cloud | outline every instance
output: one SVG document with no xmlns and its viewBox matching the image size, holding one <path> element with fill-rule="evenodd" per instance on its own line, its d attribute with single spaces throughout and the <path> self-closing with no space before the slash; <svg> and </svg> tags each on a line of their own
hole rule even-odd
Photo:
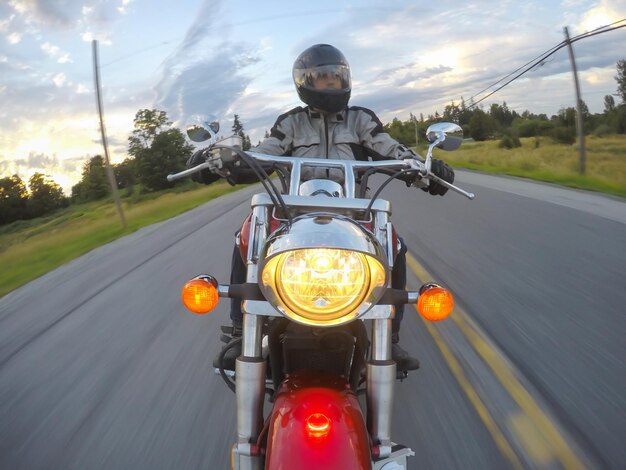
<svg viewBox="0 0 626 470">
<path fill-rule="evenodd" d="M 58 160 L 56 155 L 52 156 L 51 157 L 42 153 L 38 154 L 34 153 L 30 153 L 26 161 L 26 165 L 32 168 L 49 168 L 58 166 Z"/>
<path fill-rule="evenodd" d="M 171 119 L 179 119 L 194 114 L 205 114 L 208 110 L 218 116 L 224 116 L 238 96 L 242 95 L 247 85 L 251 82 L 251 78 L 242 76 L 240 72 L 242 67 L 241 62 L 237 61 L 237 55 L 243 52 L 238 47 L 234 46 L 229 49 L 220 48 L 221 52 L 210 59 L 190 65 L 173 77 L 168 77 L 169 84 L 163 88 L 157 99 L 157 106 L 169 110 Z"/>
<path fill-rule="evenodd" d="M 45 43 L 41 45 L 41 50 L 49 57 L 53 59 L 57 59 L 57 63 L 68 63 L 72 61 L 68 52 L 62 51 L 59 47 L 52 44 L 46 41 Z"/>
<path fill-rule="evenodd" d="M 9 4 L 13 9 L 15 13 L 22 17 L 26 23 L 53 26 L 59 28 L 66 28 L 74 26 L 80 15 L 82 0 L 10 0 Z"/>
<path fill-rule="evenodd" d="M 21 40 L 22 39 L 22 35 L 14 32 L 15 33 L 10 33 L 6 38 L 7 42 L 12 45 L 18 44 Z"/>
<path fill-rule="evenodd" d="M 11 29 L 15 30 L 6 37 L 12 43 L 18 43 L 24 34 L 28 34 L 39 40 L 44 30 L 47 35 L 54 31 L 65 32 L 75 30 L 82 31 L 83 38 L 97 38 L 103 41 L 109 41 L 111 36 L 111 27 L 126 11 L 126 7 L 130 2 L 126 0 L 115 2 L 107 0 L 91 0 L 85 6 L 85 0 L 9 0 L 8 4 L 3 7 L 9 10 L 9 21 L 3 21 L 0 25 L 0 31 Z M 69 54 L 58 51 L 58 62 L 65 63 L 69 61 Z"/>
<path fill-rule="evenodd" d="M 52 79 L 53 82 L 57 88 L 61 88 L 66 83 L 67 79 L 66 75 L 63 73 L 57 73 Z"/>
<path fill-rule="evenodd" d="M 227 114 L 232 103 L 241 96 L 252 79 L 244 74 L 245 69 L 257 63 L 259 59 L 251 47 L 242 44 L 229 42 L 222 33 L 229 26 L 218 23 L 222 20 L 220 16 L 221 2 L 205 1 L 180 45 L 162 64 L 163 76 L 155 88 L 157 95 L 156 106 L 167 111 L 170 118 L 176 121 L 186 118 L 194 114 L 211 114 L 223 117 Z M 222 38 L 218 43 L 217 38 Z"/>
<path fill-rule="evenodd" d="M 45 175 L 61 186 L 66 196 L 71 195 L 71 187 L 80 179 L 83 165 L 91 157 L 85 156 L 61 160 L 55 155 L 39 152 L 31 152 L 26 158 L 14 160 L 0 160 L 0 174 L 5 175 L 11 175 L 16 174 L 27 184 L 31 176 L 35 173 L 40 173 Z"/>
</svg>

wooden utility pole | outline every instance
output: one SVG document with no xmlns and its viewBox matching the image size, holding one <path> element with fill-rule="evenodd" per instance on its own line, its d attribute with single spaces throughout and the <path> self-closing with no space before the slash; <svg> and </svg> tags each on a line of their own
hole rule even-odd
<svg viewBox="0 0 626 470">
<path fill-rule="evenodd" d="M 582 109 L 582 100 L 581 96 L 577 70 L 574 54 L 567 26 L 564 30 L 566 39 L 565 39 L 568 46 L 569 54 L 573 72 L 575 85 L 577 104 L 577 128 L 579 144 L 579 151 L 580 155 L 579 160 L 579 174 L 585 175 L 586 157 L 584 127 Z"/>
<path fill-rule="evenodd" d="M 113 197 L 120 220 L 125 230 L 127 226 L 118 192 L 114 173 L 110 162 L 103 115 L 100 80 L 97 39 L 92 41 L 95 84 L 96 100 L 99 116 L 102 141 L 104 152 L 106 169 Z"/>
</svg>

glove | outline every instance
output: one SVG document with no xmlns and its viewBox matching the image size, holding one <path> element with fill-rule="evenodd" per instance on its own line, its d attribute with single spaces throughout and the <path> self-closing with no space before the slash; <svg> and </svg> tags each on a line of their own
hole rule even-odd
<svg viewBox="0 0 626 470">
<path fill-rule="evenodd" d="M 455 176 L 454 171 L 445 162 L 436 159 L 432 159 L 431 164 L 431 173 L 449 183 L 453 183 Z M 428 188 L 422 188 L 423 190 L 428 192 L 432 195 L 437 195 L 444 196 L 448 190 L 448 188 L 439 183 L 431 180 Z"/>
<path fill-rule="evenodd" d="M 209 184 L 220 179 L 222 177 L 212 172 L 208 169 L 204 169 L 191 175 L 191 179 L 194 181 L 205 184 Z M 197 151 L 193 153 L 186 163 L 186 167 L 189 169 L 206 162 L 205 148 Z"/>
</svg>

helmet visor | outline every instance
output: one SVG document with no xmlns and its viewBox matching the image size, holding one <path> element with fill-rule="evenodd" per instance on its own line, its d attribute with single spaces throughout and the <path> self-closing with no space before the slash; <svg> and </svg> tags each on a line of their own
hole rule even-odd
<svg viewBox="0 0 626 470">
<path fill-rule="evenodd" d="M 334 89 L 348 91 L 351 89 L 350 69 L 347 65 L 335 64 L 306 68 L 294 69 L 293 74 L 294 83 L 298 87 L 304 87 L 312 89 Z"/>
</svg>

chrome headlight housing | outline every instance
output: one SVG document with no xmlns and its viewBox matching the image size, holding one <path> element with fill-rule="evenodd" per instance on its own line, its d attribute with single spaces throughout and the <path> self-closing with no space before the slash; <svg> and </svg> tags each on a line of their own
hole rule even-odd
<svg viewBox="0 0 626 470">
<path fill-rule="evenodd" d="M 379 301 L 387 285 L 389 270 L 383 250 L 376 238 L 351 219 L 331 214 L 310 214 L 295 219 L 292 224 L 279 230 L 269 238 L 265 246 L 260 267 L 260 287 L 266 299 L 286 317 L 303 324 L 321 326 L 333 326 L 349 322 L 361 316 Z"/>
</svg>

